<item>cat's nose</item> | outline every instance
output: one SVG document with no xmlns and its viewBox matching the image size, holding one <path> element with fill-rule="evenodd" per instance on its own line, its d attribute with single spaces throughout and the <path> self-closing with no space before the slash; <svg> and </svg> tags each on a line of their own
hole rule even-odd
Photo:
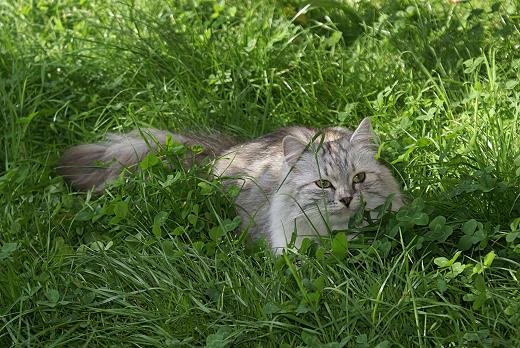
<svg viewBox="0 0 520 348">
<path fill-rule="evenodd" d="M 348 208 L 353 198 L 352 196 L 349 196 L 345 197 L 339 200 Z"/>
</svg>

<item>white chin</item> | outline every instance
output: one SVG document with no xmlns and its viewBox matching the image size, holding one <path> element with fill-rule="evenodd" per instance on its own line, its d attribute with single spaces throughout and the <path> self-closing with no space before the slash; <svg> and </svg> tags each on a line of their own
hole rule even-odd
<svg viewBox="0 0 520 348">
<path fill-rule="evenodd" d="M 327 222 L 331 230 L 346 230 L 348 227 L 348 222 L 350 217 L 353 213 L 353 211 L 349 209 L 341 209 L 343 210 L 337 212 L 333 215 L 330 216 L 328 221 Z"/>
</svg>

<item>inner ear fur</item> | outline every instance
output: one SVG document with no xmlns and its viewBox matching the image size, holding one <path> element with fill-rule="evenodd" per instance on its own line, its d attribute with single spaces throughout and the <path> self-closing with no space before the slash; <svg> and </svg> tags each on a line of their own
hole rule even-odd
<svg viewBox="0 0 520 348">
<path fill-rule="evenodd" d="M 362 120 L 350 138 L 350 143 L 356 143 L 371 146 L 375 146 L 376 144 L 374 140 L 374 137 L 370 120 L 368 117 Z"/>
<path fill-rule="evenodd" d="M 307 147 L 307 144 L 298 138 L 291 135 L 286 135 L 283 139 L 282 143 L 283 153 L 285 161 L 289 166 L 293 166 L 297 161 Z"/>
</svg>

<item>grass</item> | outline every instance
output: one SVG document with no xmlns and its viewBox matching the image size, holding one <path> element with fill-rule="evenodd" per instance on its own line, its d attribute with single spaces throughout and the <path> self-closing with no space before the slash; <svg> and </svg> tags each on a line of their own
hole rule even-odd
<svg viewBox="0 0 520 348">
<path fill-rule="evenodd" d="M 520 9 L 515 2 L 374 2 L 304 1 L 292 0 L 264 1 L 32 1 L 0 1 L 0 264 L 0 341 L 3 346 L 246 346 L 301 347 L 518 346 L 520 342 L 520 51 Z M 373 242 L 343 248 L 340 234 L 321 244 L 306 243 L 302 250 L 275 258 L 263 245 L 251 245 L 231 234 L 235 223 L 232 202 L 234 192 L 226 192 L 217 181 L 207 182 L 208 166 L 170 171 L 156 165 L 120 181 L 99 197 L 73 192 L 53 170 L 59 155 L 70 145 L 99 139 L 105 131 L 122 131 L 144 126 L 182 130 L 218 129 L 247 140 L 288 124 L 353 126 L 369 115 L 381 140 L 381 158 L 394 169 L 411 203 L 367 229 L 377 235 Z"/>
</svg>

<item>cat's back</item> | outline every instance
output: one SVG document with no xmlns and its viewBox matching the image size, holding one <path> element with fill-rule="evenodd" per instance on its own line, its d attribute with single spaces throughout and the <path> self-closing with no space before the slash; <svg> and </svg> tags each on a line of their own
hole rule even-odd
<svg viewBox="0 0 520 348">
<path fill-rule="evenodd" d="M 231 147 L 223 151 L 217 159 L 214 170 L 216 175 L 236 176 L 243 175 L 258 178 L 264 175 L 274 176 L 281 171 L 283 164 L 283 152 L 282 145 L 283 139 L 287 136 L 293 136 L 305 142 L 315 141 L 320 142 L 319 136 L 323 134 L 325 142 L 333 141 L 343 137 L 352 135 L 352 131 L 346 128 L 340 127 L 332 127 L 323 129 L 319 129 L 302 126 L 289 126 L 277 130 L 257 138 Z"/>
<path fill-rule="evenodd" d="M 333 141 L 346 136 L 351 136 L 353 132 L 347 128 L 341 127 L 330 127 L 322 129 L 314 128 L 303 126 L 291 126 L 287 127 L 284 127 L 253 140 L 247 143 L 253 146 L 268 147 L 276 146 L 281 151 L 282 142 L 285 137 L 289 135 L 300 139 L 304 142 L 309 142 L 319 138 L 319 136 L 323 134 L 325 142 Z"/>
<path fill-rule="evenodd" d="M 280 129 L 262 136 L 231 147 L 222 151 L 216 160 L 214 171 L 217 176 L 225 175 L 226 176 L 247 176 L 255 178 L 259 178 L 263 175 L 272 175 L 281 169 L 283 156 L 282 149 L 282 142 L 284 137 L 290 134 L 299 134 L 302 136 L 306 133 L 310 133 L 310 128 L 295 126 Z"/>
</svg>

